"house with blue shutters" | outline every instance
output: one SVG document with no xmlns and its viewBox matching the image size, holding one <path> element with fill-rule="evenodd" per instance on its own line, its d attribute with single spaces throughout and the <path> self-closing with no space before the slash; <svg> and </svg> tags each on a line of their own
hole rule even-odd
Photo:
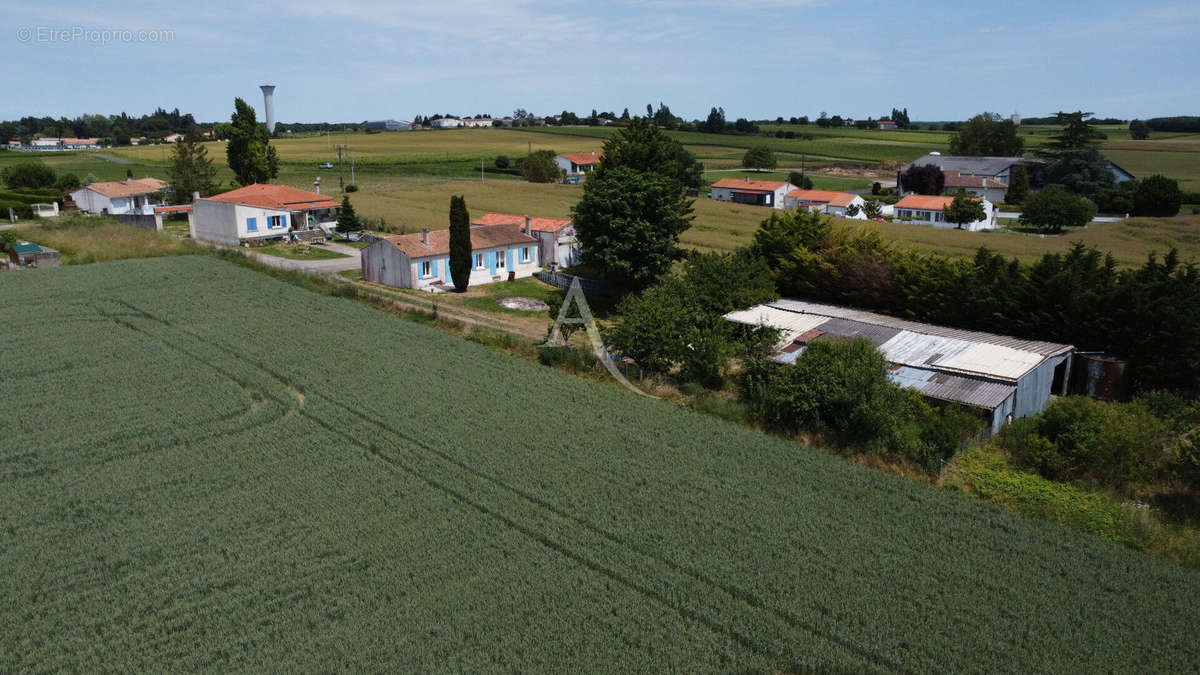
<svg viewBox="0 0 1200 675">
<path fill-rule="evenodd" d="M 307 230 L 335 220 L 340 203 L 328 196 L 282 185 L 254 183 L 225 193 L 197 199 L 192 203 L 189 228 L 192 238 L 234 245 L 274 239 L 286 239 L 292 230 Z"/>
<path fill-rule="evenodd" d="M 378 240 L 361 251 L 363 280 L 401 288 L 415 288 L 436 291 L 454 287 L 449 263 L 449 230 L 431 231 L 427 229 L 417 233 L 388 236 Z M 472 286 L 530 276 L 541 268 L 538 252 L 539 241 L 531 235 L 526 226 L 509 223 L 471 227 L 472 261 L 469 284 Z"/>
</svg>

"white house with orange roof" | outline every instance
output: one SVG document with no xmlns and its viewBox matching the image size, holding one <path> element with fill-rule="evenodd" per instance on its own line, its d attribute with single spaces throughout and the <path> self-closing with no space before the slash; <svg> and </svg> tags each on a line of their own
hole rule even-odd
<svg viewBox="0 0 1200 675">
<path fill-rule="evenodd" d="M 449 256 L 449 230 L 430 231 L 426 229 L 418 233 L 385 236 L 363 249 L 360 255 L 363 280 L 396 287 L 432 290 L 445 290 L 453 287 Z M 474 225 L 470 228 L 472 251 L 469 284 L 473 286 L 531 276 L 542 267 L 537 260 L 538 241 L 522 226 L 510 222 L 488 225 Z"/>
<path fill-rule="evenodd" d="M 1008 189 L 1008 183 L 985 176 L 964 174 L 956 170 L 944 170 L 944 185 L 943 194 L 952 196 L 962 189 L 974 195 L 988 200 L 992 202 L 1003 202 Z"/>
<path fill-rule="evenodd" d="M 127 179 L 123 181 L 112 181 L 94 182 L 73 191 L 69 194 L 79 210 L 87 213 L 109 215 L 154 215 L 154 207 L 163 205 L 163 200 L 159 194 L 169 186 L 166 182 L 156 178 L 149 177 L 141 179 Z"/>
<path fill-rule="evenodd" d="M 893 215 L 896 220 L 921 225 L 929 225 L 939 228 L 958 228 L 957 224 L 947 221 L 943 211 L 953 202 L 954 197 L 942 195 L 935 196 L 914 194 L 909 194 L 900 199 L 893 207 Z M 997 226 L 994 206 L 989 200 L 975 197 L 983 203 L 985 215 L 983 219 L 964 225 L 963 229 L 974 231 L 993 229 Z"/>
<path fill-rule="evenodd" d="M 311 229 L 334 221 L 339 203 L 329 196 L 285 186 L 256 183 L 214 196 L 197 199 L 193 202 L 190 223 L 191 236 L 195 239 L 236 245 L 241 243 L 286 237 L 291 230 Z"/>
<path fill-rule="evenodd" d="M 866 217 L 861 210 L 866 201 L 859 195 L 845 192 L 818 190 L 806 190 L 796 189 L 786 194 L 784 200 L 784 209 L 806 208 L 821 214 L 846 218 L 865 219 Z M 853 215 L 849 215 L 848 211 L 852 205 L 858 207 Z"/>
<path fill-rule="evenodd" d="M 748 178 L 725 178 L 714 183 L 711 187 L 711 197 L 716 200 L 770 207 L 780 209 L 786 208 L 785 203 L 785 198 L 788 193 L 794 191 L 797 187 L 786 181 L 753 180 Z"/>
<path fill-rule="evenodd" d="M 538 251 L 538 262 L 540 266 L 549 268 L 560 267 L 571 267 L 579 264 L 581 249 L 571 220 L 564 218 L 535 217 L 496 213 L 488 213 L 472 222 L 475 226 L 483 226 L 499 224 L 513 224 L 521 226 L 539 242 Z"/>
<path fill-rule="evenodd" d="M 600 152 L 587 152 L 585 153 L 575 153 L 561 154 L 556 156 L 555 160 L 559 167 L 566 177 L 574 177 L 581 176 L 593 170 L 598 166 L 602 156 Z"/>
</svg>

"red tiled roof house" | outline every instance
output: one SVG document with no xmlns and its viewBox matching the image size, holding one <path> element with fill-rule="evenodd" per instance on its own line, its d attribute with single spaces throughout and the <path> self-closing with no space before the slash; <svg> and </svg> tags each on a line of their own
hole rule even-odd
<svg viewBox="0 0 1200 675">
<path fill-rule="evenodd" d="M 779 209 L 786 208 L 784 199 L 787 194 L 798 188 L 786 181 L 753 180 L 748 178 L 728 178 L 722 179 L 713 184 L 711 188 L 711 197 L 716 200 L 727 201 L 752 205 L 767 206 Z"/>
<path fill-rule="evenodd" d="M 784 207 L 788 209 L 801 208 L 806 208 L 821 214 L 847 218 L 866 219 L 861 210 L 866 201 L 859 195 L 845 192 L 818 190 L 801 190 L 797 189 L 786 194 L 784 200 Z M 848 208 L 853 205 L 858 207 L 853 215 L 848 215 Z"/>
<path fill-rule="evenodd" d="M 909 194 L 900 199 L 893 207 L 894 219 L 920 225 L 931 225 L 938 228 L 958 228 L 957 224 L 946 221 L 943 211 L 954 200 L 952 196 L 936 196 Z M 996 228 L 995 210 L 992 202 L 982 199 L 985 215 L 984 219 L 963 225 L 963 230 L 976 231 Z"/>
<path fill-rule="evenodd" d="M 598 166 L 601 158 L 601 154 L 597 152 L 587 152 L 585 153 L 575 153 L 561 154 L 556 156 L 555 160 L 559 167 L 566 177 L 580 176 L 591 171 Z"/>
<path fill-rule="evenodd" d="M 159 193 L 168 187 L 167 182 L 156 178 L 149 177 L 140 179 L 127 179 L 123 181 L 96 181 L 69 193 L 72 199 L 80 210 L 88 213 L 110 215 L 134 214 L 139 215 L 152 215 L 155 207 L 163 204 Z"/>
<path fill-rule="evenodd" d="M 449 262 L 449 230 L 425 231 L 416 233 L 386 236 L 361 251 L 363 280 L 395 287 L 434 290 L 454 287 Z M 538 262 L 538 241 L 522 226 L 510 223 L 471 226 L 472 260 L 469 284 L 473 286 L 504 280 L 530 276 L 541 268 Z"/>
<path fill-rule="evenodd" d="M 472 222 L 477 226 L 501 224 L 511 224 L 525 227 L 531 236 L 538 240 L 538 262 L 540 266 L 549 268 L 560 267 L 570 267 L 580 263 L 580 245 L 575 235 L 575 231 L 571 220 L 566 218 L 535 217 L 497 213 L 488 213 Z"/>
<path fill-rule="evenodd" d="M 308 229 L 335 220 L 339 202 L 329 196 L 281 185 L 272 185 L 256 183 L 221 194 L 195 200 L 192 206 L 191 235 L 194 239 L 211 241 L 234 245 L 246 242 L 287 237 L 292 229 Z"/>
</svg>

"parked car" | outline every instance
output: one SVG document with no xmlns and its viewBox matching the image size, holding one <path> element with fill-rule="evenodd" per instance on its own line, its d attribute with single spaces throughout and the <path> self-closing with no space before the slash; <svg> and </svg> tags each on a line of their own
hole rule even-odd
<svg viewBox="0 0 1200 675">
<path fill-rule="evenodd" d="M 318 169 L 330 169 L 334 168 L 334 164 L 331 162 L 323 162 L 318 164 Z"/>
</svg>

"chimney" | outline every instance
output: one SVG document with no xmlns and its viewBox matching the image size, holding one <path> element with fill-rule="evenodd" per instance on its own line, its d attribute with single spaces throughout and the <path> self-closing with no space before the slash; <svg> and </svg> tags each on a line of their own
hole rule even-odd
<svg viewBox="0 0 1200 675">
<path fill-rule="evenodd" d="M 430 246 L 429 238 L 430 230 L 427 228 L 423 228 L 421 232 L 421 242 L 426 246 Z"/>
<path fill-rule="evenodd" d="M 321 180 L 319 176 L 314 180 L 314 191 L 318 194 L 320 194 L 320 186 Z"/>
<path fill-rule="evenodd" d="M 531 217 L 525 215 L 524 219 L 525 219 L 523 231 L 524 234 L 529 235 L 531 234 Z"/>
<path fill-rule="evenodd" d="M 193 191 L 192 196 L 193 203 L 199 199 L 201 194 L 197 191 Z"/>
<path fill-rule="evenodd" d="M 746 183 L 750 183 L 750 179 L 748 176 L 744 178 Z"/>
<path fill-rule="evenodd" d="M 273 106 L 273 97 L 274 85 L 261 85 L 260 88 L 262 90 L 264 98 L 264 108 L 265 124 L 269 133 L 274 133 L 275 125 L 275 116 Z"/>
</svg>

